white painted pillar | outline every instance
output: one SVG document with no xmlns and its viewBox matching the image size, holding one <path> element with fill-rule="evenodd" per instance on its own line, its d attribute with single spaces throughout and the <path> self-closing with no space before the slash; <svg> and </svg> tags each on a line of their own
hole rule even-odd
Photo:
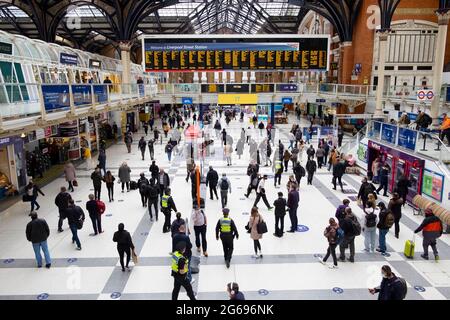
<svg viewBox="0 0 450 320">
<path fill-rule="evenodd" d="M 198 83 L 199 81 L 199 72 L 194 72 L 193 75 L 193 81 L 194 83 Z"/>
<path fill-rule="evenodd" d="M 123 68 L 122 77 L 122 84 L 126 84 L 122 88 L 121 92 L 124 93 L 128 93 L 130 92 L 130 88 L 129 84 L 131 84 L 131 64 L 130 55 L 131 43 L 129 42 L 121 42 L 120 41 L 119 46 L 121 53 L 121 59 Z"/>
<path fill-rule="evenodd" d="M 256 72 L 252 71 L 250 73 L 250 82 L 255 83 L 256 81 Z"/>
<path fill-rule="evenodd" d="M 436 42 L 435 61 L 433 69 L 433 89 L 435 95 L 431 105 L 431 116 L 433 120 L 433 126 L 435 127 L 439 126 L 439 120 L 438 120 L 440 109 L 441 90 L 443 79 L 443 73 L 446 45 L 448 27 L 450 16 L 449 11 L 444 13 L 437 13 L 438 17 L 438 22 L 439 26 L 437 38 Z"/>
<path fill-rule="evenodd" d="M 379 45 L 379 51 L 378 74 L 378 83 L 376 97 L 376 104 L 375 115 L 378 116 L 383 115 L 383 108 L 382 101 L 384 90 L 385 66 L 386 60 L 387 42 L 389 31 L 383 31 L 378 33 Z"/>
<path fill-rule="evenodd" d="M 248 73 L 245 71 L 243 71 L 242 74 L 242 83 L 248 83 L 249 78 L 248 77 Z"/>
<path fill-rule="evenodd" d="M 222 72 L 222 83 L 227 83 L 227 74 L 228 76 L 227 72 Z"/>
<path fill-rule="evenodd" d="M 219 81 L 219 72 L 214 72 L 214 83 L 218 83 Z"/>
<path fill-rule="evenodd" d="M 206 72 L 202 72 L 201 75 L 201 83 L 207 83 L 207 74 Z"/>
<path fill-rule="evenodd" d="M 230 77 L 230 83 L 234 83 L 235 81 L 235 73 L 234 71 L 230 71 L 229 73 Z"/>
</svg>

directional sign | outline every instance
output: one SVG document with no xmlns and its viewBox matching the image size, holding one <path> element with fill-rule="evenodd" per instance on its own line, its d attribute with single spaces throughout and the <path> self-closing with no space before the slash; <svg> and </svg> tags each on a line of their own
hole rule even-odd
<svg viewBox="0 0 450 320">
<path fill-rule="evenodd" d="M 416 145 L 417 135 L 417 131 L 412 130 L 405 128 L 399 128 L 399 130 L 398 145 L 405 148 L 415 151 Z"/>
<path fill-rule="evenodd" d="M 417 100 L 420 101 L 429 101 L 433 100 L 434 96 L 434 91 L 432 90 L 418 90 L 417 93 Z"/>
</svg>

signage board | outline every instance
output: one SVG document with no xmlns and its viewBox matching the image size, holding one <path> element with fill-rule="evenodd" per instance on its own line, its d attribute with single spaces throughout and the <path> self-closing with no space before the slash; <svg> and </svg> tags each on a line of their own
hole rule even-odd
<svg viewBox="0 0 450 320">
<path fill-rule="evenodd" d="M 368 145 L 361 142 L 360 141 L 357 152 L 358 157 L 358 161 L 359 160 L 367 164 L 368 162 Z"/>
<path fill-rule="evenodd" d="M 60 63 L 63 64 L 74 65 L 78 65 L 78 56 L 73 54 L 63 53 L 65 52 L 60 52 Z"/>
<path fill-rule="evenodd" d="M 187 105 L 192 105 L 193 103 L 193 98 L 189 97 L 182 97 L 182 104 Z"/>
<path fill-rule="evenodd" d="M 417 138 L 417 131 L 411 130 L 406 128 L 400 127 L 399 130 L 398 142 L 398 146 L 403 147 L 410 150 L 415 151 Z"/>
<path fill-rule="evenodd" d="M 282 100 L 282 104 L 292 104 L 293 102 L 293 98 L 291 97 L 283 97 Z"/>
<path fill-rule="evenodd" d="M 90 59 L 89 60 L 89 67 L 92 68 L 96 68 L 101 69 L 102 63 L 100 60 Z"/>
<path fill-rule="evenodd" d="M 418 90 L 417 93 L 417 101 L 432 101 L 434 97 L 434 91 L 432 90 L 428 90 L 428 89 L 426 90 Z"/>
<path fill-rule="evenodd" d="M 397 127 L 397 126 L 387 124 L 383 123 L 382 125 L 381 140 L 382 140 L 389 143 L 394 144 L 396 143 Z"/>
<path fill-rule="evenodd" d="M 423 175 L 422 193 L 442 203 L 443 192 L 444 188 L 444 176 L 440 174 L 424 168 Z"/>
<path fill-rule="evenodd" d="M 69 85 L 48 85 L 42 84 L 42 91 L 45 109 L 47 111 L 54 111 L 58 109 L 70 108 L 69 93 Z"/>
<path fill-rule="evenodd" d="M 11 43 L 0 42 L 0 54 L 4 54 L 11 55 L 13 54 L 13 47 Z"/>
<path fill-rule="evenodd" d="M 219 94 L 218 97 L 218 104 L 227 105 L 243 104 L 247 104 L 252 105 L 257 104 L 258 100 L 258 95 L 256 94 Z"/>
<path fill-rule="evenodd" d="M 281 92 L 298 92 L 299 89 L 297 84 L 277 84 L 276 87 L 276 91 Z"/>
</svg>

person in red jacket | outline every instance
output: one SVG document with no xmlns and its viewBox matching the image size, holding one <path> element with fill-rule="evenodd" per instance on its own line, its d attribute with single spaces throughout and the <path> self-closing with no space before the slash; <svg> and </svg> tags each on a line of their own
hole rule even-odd
<svg viewBox="0 0 450 320">
<path fill-rule="evenodd" d="M 423 247 L 424 253 L 420 256 L 427 261 L 429 259 L 428 254 L 428 247 L 431 245 L 436 262 L 439 258 L 436 239 L 442 235 L 443 229 L 442 223 L 439 218 L 434 215 L 432 210 L 428 208 L 425 211 L 425 218 L 421 225 L 413 232 L 417 233 L 422 231 L 423 239 Z"/>
</svg>

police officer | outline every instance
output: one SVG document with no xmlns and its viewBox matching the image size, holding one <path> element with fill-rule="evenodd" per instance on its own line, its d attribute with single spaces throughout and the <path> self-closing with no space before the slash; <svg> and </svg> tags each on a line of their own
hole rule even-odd
<svg viewBox="0 0 450 320">
<path fill-rule="evenodd" d="M 274 183 L 275 188 L 277 186 L 277 182 L 278 180 L 278 185 L 281 185 L 281 177 L 283 173 L 283 165 L 281 160 L 280 159 L 276 159 L 274 162 L 274 170 L 275 174 Z"/>
<path fill-rule="evenodd" d="M 163 233 L 165 233 L 170 232 L 171 226 L 171 211 L 173 210 L 177 213 L 177 209 L 173 200 L 173 199 L 170 194 L 171 192 L 170 188 L 165 189 L 165 194 L 161 197 L 161 201 L 160 206 L 161 204 L 161 210 L 163 213 L 165 217 L 165 219 L 163 227 Z"/>
<path fill-rule="evenodd" d="M 239 238 L 238 232 L 234 222 L 229 216 L 229 209 L 224 207 L 223 212 L 223 217 L 219 219 L 219 220 L 216 226 L 216 239 L 219 240 L 219 231 L 220 233 L 220 238 L 222 241 L 226 266 L 228 269 L 230 266 L 230 262 L 232 257 L 233 249 L 233 243 L 234 237 Z"/>
<path fill-rule="evenodd" d="M 188 266 L 189 260 L 184 255 L 186 248 L 186 242 L 179 242 L 176 247 L 175 252 L 172 253 L 172 263 L 171 267 L 173 272 L 171 273 L 174 278 L 174 287 L 172 293 L 172 300 L 177 300 L 181 286 L 185 288 L 187 294 L 190 300 L 196 300 L 191 284 L 187 277 L 188 271 Z"/>
</svg>

